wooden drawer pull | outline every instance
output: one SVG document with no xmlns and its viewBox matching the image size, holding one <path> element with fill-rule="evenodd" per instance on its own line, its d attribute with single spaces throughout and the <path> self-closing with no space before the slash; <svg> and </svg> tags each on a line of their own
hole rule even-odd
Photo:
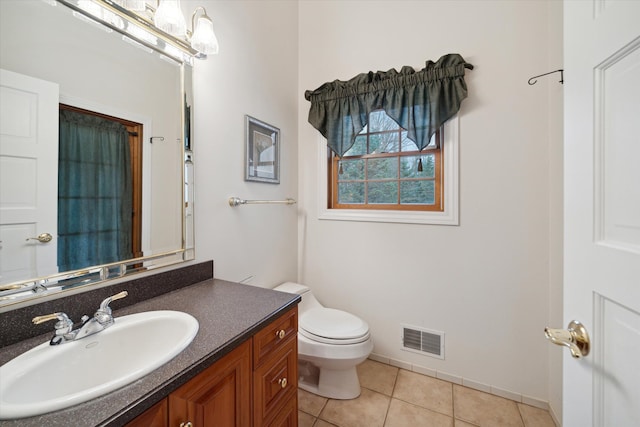
<svg viewBox="0 0 640 427">
<path fill-rule="evenodd" d="M 280 339 L 284 338 L 286 334 L 286 332 L 282 329 L 276 332 L 276 336 Z"/>
<path fill-rule="evenodd" d="M 285 388 L 287 385 L 287 380 L 286 378 L 282 378 L 278 380 L 279 385 L 280 383 L 281 388 Z"/>
</svg>

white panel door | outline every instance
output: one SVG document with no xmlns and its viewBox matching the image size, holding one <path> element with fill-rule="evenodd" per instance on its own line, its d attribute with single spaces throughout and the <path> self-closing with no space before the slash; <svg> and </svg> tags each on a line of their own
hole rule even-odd
<svg viewBox="0 0 640 427">
<path fill-rule="evenodd" d="M 6 283 L 21 279 L 57 273 L 57 225 L 58 109 L 59 89 L 57 84 L 33 78 L 6 70 L 0 70 L 0 283 Z M 33 239 L 46 232 L 53 237 L 48 243 Z"/>
<path fill-rule="evenodd" d="M 575 359 L 566 351 L 563 367 L 563 427 L 607 426 L 616 427 L 640 427 L 640 246 L 640 0 L 566 0 L 564 4 L 565 106 L 565 164 L 564 315 L 565 325 L 574 319 L 585 324 L 591 338 L 591 351 L 586 357 Z"/>
</svg>

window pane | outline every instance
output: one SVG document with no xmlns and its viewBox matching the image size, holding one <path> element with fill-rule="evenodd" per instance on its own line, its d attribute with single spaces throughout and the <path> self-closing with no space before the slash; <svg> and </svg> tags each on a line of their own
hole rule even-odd
<svg viewBox="0 0 640 427">
<path fill-rule="evenodd" d="M 401 166 L 400 174 L 401 178 L 435 178 L 435 155 L 431 154 L 418 156 L 408 156 L 400 158 Z M 422 171 L 418 171 L 419 159 L 422 159 Z"/>
<path fill-rule="evenodd" d="M 417 146 L 414 141 L 413 141 L 407 137 L 407 132 L 403 130 L 401 138 L 402 151 L 406 152 L 407 151 L 417 151 Z M 432 148 L 436 148 L 436 138 L 437 134 L 434 134 L 431 139 L 427 147 Z"/>
<path fill-rule="evenodd" d="M 367 165 L 367 179 L 371 180 L 374 179 L 397 179 L 398 175 L 398 165 L 397 158 L 379 158 L 375 159 L 369 159 Z"/>
<path fill-rule="evenodd" d="M 431 205 L 435 204 L 435 181 L 429 181 L 422 180 L 418 181 L 401 181 L 401 191 L 400 204 L 426 204 Z"/>
<path fill-rule="evenodd" d="M 394 132 L 390 133 L 375 134 L 370 136 L 370 141 L 376 141 L 375 146 L 375 153 L 393 153 L 399 151 L 399 133 Z M 369 152 L 374 153 L 374 150 Z"/>
<path fill-rule="evenodd" d="M 412 151 L 416 151 L 418 150 L 417 146 L 414 141 L 410 140 L 412 139 L 407 138 L 407 132 L 403 131 L 401 135 L 401 142 L 402 150 L 403 152 Z"/>
<path fill-rule="evenodd" d="M 398 124 L 392 119 L 382 110 L 378 110 L 373 112 L 369 114 L 369 133 L 378 132 L 386 130 L 390 130 L 399 129 Z"/>
<path fill-rule="evenodd" d="M 367 150 L 366 141 L 366 136 L 358 136 L 355 140 L 354 145 L 343 155 L 346 156 L 354 156 L 366 154 L 366 148 Z"/>
<path fill-rule="evenodd" d="M 356 159 L 354 160 L 340 160 L 338 168 L 342 167 L 342 173 L 338 173 L 338 181 L 355 180 L 365 180 L 364 171 L 364 159 Z"/>
<path fill-rule="evenodd" d="M 398 181 L 386 181 L 384 182 L 368 182 L 368 204 L 397 204 L 398 198 Z"/>
<path fill-rule="evenodd" d="M 338 183 L 338 202 L 342 204 L 364 204 L 364 182 L 348 182 L 346 183 Z"/>
</svg>

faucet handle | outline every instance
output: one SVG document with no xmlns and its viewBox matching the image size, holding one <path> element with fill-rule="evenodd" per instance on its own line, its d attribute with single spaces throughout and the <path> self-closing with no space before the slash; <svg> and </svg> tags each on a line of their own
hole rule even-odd
<svg viewBox="0 0 640 427">
<path fill-rule="evenodd" d="M 126 290 L 114 295 L 107 298 L 102 301 L 99 308 L 94 315 L 94 318 L 101 324 L 112 323 L 113 319 L 111 315 L 112 311 L 109 305 L 112 302 L 116 300 L 121 299 L 127 296 L 128 292 Z"/>
<path fill-rule="evenodd" d="M 109 304 L 114 301 L 120 299 L 124 298 L 128 296 L 128 292 L 126 290 L 119 293 L 109 297 L 103 300 L 100 305 L 99 311 L 103 311 L 110 312 L 111 308 L 110 310 Z"/>
<path fill-rule="evenodd" d="M 73 323 L 65 313 L 61 312 L 57 312 L 51 314 L 33 317 L 32 322 L 35 324 L 40 324 L 52 320 L 58 320 L 55 326 L 56 329 L 60 329 L 62 327 L 73 326 Z"/>
<path fill-rule="evenodd" d="M 73 323 L 65 313 L 61 312 L 58 312 L 47 315 L 33 317 L 32 321 L 34 324 L 38 324 L 46 322 L 52 320 L 58 320 L 55 325 L 55 332 L 53 336 L 50 341 L 50 345 L 57 345 L 64 341 L 67 336 L 72 333 L 73 327 Z"/>
</svg>

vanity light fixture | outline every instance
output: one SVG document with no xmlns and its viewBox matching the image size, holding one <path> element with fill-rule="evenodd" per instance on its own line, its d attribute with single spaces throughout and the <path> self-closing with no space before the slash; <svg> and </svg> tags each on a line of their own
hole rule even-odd
<svg viewBox="0 0 640 427">
<path fill-rule="evenodd" d="M 176 61 L 192 64 L 193 58 L 206 59 L 207 55 L 217 54 L 219 49 L 218 41 L 213 29 L 213 23 L 203 6 L 197 6 L 192 15 L 192 32 L 188 30 L 185 20 L 180 8 L 180 0 L 157 0 L 157 9 L 144 0 L 57 0 L 63 4 L 93 20 L 98 22 L 151 49 Z"/>
<path fill-rule="evenodd" d="M 185 38 L 189 41 L 192 48 L 206 55 L 217 54 L 219 49 L 218 41 L 213 28 L 213 20 L 207 15 L 205 7 L 197 6 L 192 15 L 192 33 L 188 34 L 185 20 L 180 7 L 180 0 L 159 0 L 158 7 L 154 14 L 154 24 L 160 29 L 176 37 Z M 196 22 L 199 11 L 201 13 Z"/>
<path fill-rule="evenodd" d="M 145 0 L 114 0 L 114 2 L 129 10 L 136 11 L 144 11 L 146 8 L 146 4 Z"/>
<path fill-rule="evenodd" d="M 176 37 L 185 38 L 189 41 L 192 48 L 206 55 L 217 54 L 219 49 L 218 41 L 213 28 L 213 20 L 207 15 L 205 7 L 197 6 L 192 15 L 192 33 L 190 34 L 187 30 L 185 19 L 181 11 L 180 0 L 158 0 L 158 7 L 153 16 L 154 24 L 160 29 Z M 201 12 L 200 16 L 196 19 L 198 12 Z"/>
</svg>

